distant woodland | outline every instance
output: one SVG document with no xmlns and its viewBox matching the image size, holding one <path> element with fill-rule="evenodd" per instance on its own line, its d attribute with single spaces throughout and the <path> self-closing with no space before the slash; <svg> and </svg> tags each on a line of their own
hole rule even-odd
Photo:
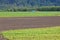
<svg viewBox="0 0 60 40">
<path fill-rule="evenodd" d="M 0 0 L 0 11 L 12 11 L 16 12 L 17 11 L 60 11 L 60 0 Z"/>
</svg>

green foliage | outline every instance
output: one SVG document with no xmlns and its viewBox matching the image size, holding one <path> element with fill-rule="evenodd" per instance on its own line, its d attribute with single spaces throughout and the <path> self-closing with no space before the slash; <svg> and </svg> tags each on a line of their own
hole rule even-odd
<svg viewBox="0 0 60 40">
<path fill-rule="evenodd" d="M 11 30 L 2 32 L 2 33 L 4 36 L 6 38 L 10 40 L 60 40 L 60 27 L 58 26 L 54 27 L 48 28 L 39 28 L 27 29 L 14 30 Z"/>
<path fill-rule="evenodd" d="M 23 11 L 33 11 L 31 10 L 40 11 L 60 11 L 60 7 L 55 7 L 59 5 L 60 5 L 60 1 L 58 0 L 0 0 L 0 11 L 1 9 L 0 13 L 1 11 L 5 12 L 3 11 L 7 12 L 6 11 L 10 12 L 14 11 L 12 12 Z M 56 2 L 56 3 L 55 4 L 55 2 Z M 44 6 L 44 7 L 43 8 L 43 6 Z M 46 7 L 47 6 L 49 7 Z M 50 8 L 50 6 L 51 6 L 51 7 Z M 53 6 L 54 6 L 54 7 L 53 8 Z"/>
<path fill-rule="evenodd" d="M 60 11 L 60 6 L 47 6 L 35 7 L 23 7 L 15 6 L 11 6 L 13 7 L 8 7 L 0 11 L 3 11 L 7 12 L 5 11 L 9 12 L 13 12 L 11 11 L 16 12 L 21 11 L 19 12 L 24 11 L 34 11 L 32 10 L 37 11 Z"/>
<path fill-rule="evenodd" d="M 60 6 L 48 6 L 44 7 L 41 7 L 36 10 L 38 11 L 60 11 Z"/>
</svg>

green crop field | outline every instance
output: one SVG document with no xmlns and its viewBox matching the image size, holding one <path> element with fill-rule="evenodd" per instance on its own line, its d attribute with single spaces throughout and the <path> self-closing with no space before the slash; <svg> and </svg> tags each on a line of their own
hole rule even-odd
<svg viewBox="0 0 60 40">
<path fill-rule="evenodd" d="M 4 37 L 9 39 L 10 40 L 60 40 L 60 27 L 58 26 L 54 27 L 47 28 L 49 27 L 45 28 L 36 28 L 28 29 L 24 29 L 12 30 L 2 32 L 2 33 L 4 36 Z"/>
<path fill-rule="evenodd" d="M 45 16 L 60 16 L 60 12 L 55 11 L 57 12 L 53 11 L 55 12 L 51 11 L 42 11 L 40 12 L 0 12 L 0 17 L 32 17 L 36 16 L 34 17 Z"/>
</svg>

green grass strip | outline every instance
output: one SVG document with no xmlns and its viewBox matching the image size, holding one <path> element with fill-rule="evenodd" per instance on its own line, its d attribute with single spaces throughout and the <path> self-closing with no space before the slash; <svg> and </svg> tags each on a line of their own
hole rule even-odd
<svg viewBox="0 0 60 40">
<path fill-rule="evenodd" d="M 46 16 L 60 16 L 60 12 L 59 12 L 55 11 L 57 12 L 53 11 L 55 12 L 51 11 L 53 12 L 46 11 L 42 11 L 40 12 L 0 12 L 0 17 L 33 17 Z"/>
<path fill-rule="evenodd" d="M 4 37 L 9 39 L 10 40 L 60 40 L 60 26 L 55 26 L 57 27 L 45 28 L 34 28 L 30 29 L 32 28 L 28 29 L 24 29 L 14 30 L 5 31 L 1 33 L 5 36 Z"/>
</svg>

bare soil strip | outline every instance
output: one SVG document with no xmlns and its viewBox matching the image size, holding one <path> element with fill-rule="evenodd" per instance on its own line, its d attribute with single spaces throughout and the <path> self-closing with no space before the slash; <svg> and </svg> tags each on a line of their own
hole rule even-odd
<svg viewBox="0 0 60 40">
<path fill-rule="evenodd" d="M 0 18 L 0 33 L 1 31 L 12 30 L 17 29 L 30 28 L 42 28 L 45 27 L 43 28 L 47 27 L 56 26 L 60 26 L 60 17 L 12 17 L 8 18 L 9 17 L 5 18 Z M 4 37 L 1 33 L 0 36 L 0 40 L 9 40 L 5 38 Z"/>
<path fill-rule="evenodd" d="M 7 18 L 9 17 L 5 18 L 0 18 L 0 31 L 11 30 L 17 29 L 28 28 L 40 28 L 47 27 L 56 26 L 60 26 L 60 17 L 56 16 L 58 17 L 13 17 Z"/>
</svg>

